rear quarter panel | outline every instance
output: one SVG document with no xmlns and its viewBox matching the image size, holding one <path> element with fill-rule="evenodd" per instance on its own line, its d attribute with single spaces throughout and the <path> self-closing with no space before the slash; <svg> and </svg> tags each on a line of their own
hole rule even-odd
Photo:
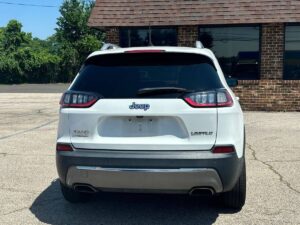
<svg viewBox="0 0 300 225">
<path fill-rule="evenodd" d="M 239 158 L 243 157 L 244 151 L 244 120 L 242 111 L 240 106 L 236 99 L 233 107 L 230 107 L 218 108 L 217 136 L 216 141 L 216 145 L 234 145 L 237 155 Z"/>
</svg>

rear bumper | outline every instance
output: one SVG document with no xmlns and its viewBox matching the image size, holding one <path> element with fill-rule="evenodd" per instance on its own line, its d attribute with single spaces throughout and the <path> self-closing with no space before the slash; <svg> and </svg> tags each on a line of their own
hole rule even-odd
<svg viewBox="0 0 300 225">
<path fill-rule="evenodd" d="M 192 188 L 199 187 L 207 187 L 211 188 L 217 193 L 228 191 L 232 189 L 237 181 L 243 165 L 243 158 L 238 158 L 236 154 L 213 154 L 209 151 L 128 151 L 106 150 L 76 150 L 72 152 L 57 152 L 56 159 L 58 173 L 61 182 L 71 187 L 75 184 L 88 184 L 100 190 L 111 190 L 149 192 L 175 192 L 188 193 Z"/>
</svg>

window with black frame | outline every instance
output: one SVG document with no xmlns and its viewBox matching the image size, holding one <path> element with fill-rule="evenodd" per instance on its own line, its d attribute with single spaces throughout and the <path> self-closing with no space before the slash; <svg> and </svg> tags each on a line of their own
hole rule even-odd
<svg viewBox="0 0 300 225">
<path fill-rule="evenodd" d="M 285 31 L 285 49 L 284 70 L 284 79 L 289 80 L 299 80 L 300 78 L 300 25 L 287 25 Z"/>
<path fill-rule="evenodd" d="M 260 26 L 236 26 L 230 27 L 226 26 L 224 27 L 200 27 L 199 34 L 199 38 L 200 40 L 206 48 L 210 48 L 215 54 L 219 61 L 221 67 L 226 77 L 231 77 L 242 80 L 254 80 L 260 78 L 259 68 L 260 68 Z"/>
<path fill-rule="evenodd" d="M 120 29 L 120 43 L 121 47 L 128 47 L 149 46 L 177 46 L 177 29 L 175 28 L 157 27 L 153 27 L 147 28 L 143 27 L 141 28 L 124 28 Z"/>
</svg>

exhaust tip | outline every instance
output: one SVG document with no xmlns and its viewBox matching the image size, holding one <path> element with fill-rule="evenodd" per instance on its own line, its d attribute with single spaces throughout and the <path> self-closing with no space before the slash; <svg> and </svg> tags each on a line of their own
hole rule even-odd
<svg viewBox="0 0 300 225">
<path fill-rule="evenodd" d="M 190 192 L 188 193 L 192 196 L 211 196 L 215 194 L 215 192 L 212 188 L 206 187 L 204 188 L 200 187 L 202 188 L 195 187 L 197 188 L 192 188 Z"/>
<path fill-rule="evenodd" d="M 92 186 L 87 184 L 75 184 L 73 187 L 75 191 L 87 193 L 94 193 L 98 192 L 98 190 Z"/>
</svg>

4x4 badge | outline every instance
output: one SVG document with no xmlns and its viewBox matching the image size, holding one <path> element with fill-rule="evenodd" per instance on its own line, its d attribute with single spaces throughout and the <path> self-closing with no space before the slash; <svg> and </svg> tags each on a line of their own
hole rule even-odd
<svg viewBox="0 0 300 225">
<path fill-rule="evenodd" d="M 150 107 L 150 105 L 148 104 L 136 104 L 134 101 L 130 106 L 129 104 L 129 109 L 132 109 L 130 110 L 135 109 L 141 109 L 145 111 L 147 111 Z"/>
</svg>

